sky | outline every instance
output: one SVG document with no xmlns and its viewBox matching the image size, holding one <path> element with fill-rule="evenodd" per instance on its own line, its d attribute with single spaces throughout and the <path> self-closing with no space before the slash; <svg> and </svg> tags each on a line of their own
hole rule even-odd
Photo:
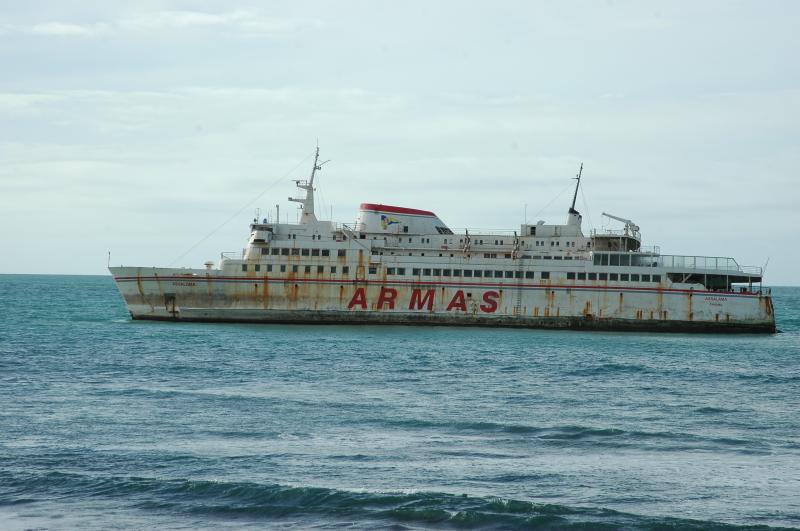
<svg viewBox="0 0 800 531">
<path fill-rule="evenodd" d="M 291 179 L 307 179 L 316 142 L 324 159 L 332 159 L 318 176 L 317 217 L 353 223 L 361 201 L 433 210 L 452 228 L 517 229 L 523 221 L 565 222 L 572 179 L 583 162 L 583 187 L 576 206 L 584 215 L 584 230 L 620 227 L 600 215 L 605 211 L 637 222 L 646 245 L 659 245 L 663 254 L 733 256 L 741 265 L 767 265 L 765 284 L 798 285 L 800 198 L 800 77 L 799 2 L 449 1 L 136 1 L 0 1 L 0 273 L 105 274 L 109 250 L 112 264 L 198 267 L 246 244 L 255 210 L 296 220 L 296 209 L 286 198 L 297 193 Z"/>
</svg>

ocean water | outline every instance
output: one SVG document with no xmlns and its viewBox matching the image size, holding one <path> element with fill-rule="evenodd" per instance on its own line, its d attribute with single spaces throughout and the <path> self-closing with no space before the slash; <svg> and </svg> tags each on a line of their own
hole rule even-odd
<svg viewBox="0 0 800 531">
<path fill-rule="evenodd" d="M 800 526 L 800 288 L 776 288 L 773 295 L 781 333 L 773 336 L 678 335 L 425 327 L 240 325 L 132 322 L 110 277 L 0 276 L 0 529 L 224 529 L 228 528 L 335 529 L 650 529 L 654 530 L 757 529 Z"/>
</svg>

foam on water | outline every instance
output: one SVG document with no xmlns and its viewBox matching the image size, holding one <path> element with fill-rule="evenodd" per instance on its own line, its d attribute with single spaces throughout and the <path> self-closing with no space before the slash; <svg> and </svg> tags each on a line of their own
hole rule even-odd
<svg viewBox="0 0 800 531">
<path fill-rule="evenodd" d="M 229 527 L 352 528 L 731 529 L 800 525 L 800 288 L 776 288 L 774 294 L 780 334 L 769 336 L 678 335 L 445 328 L 227 325 L 131 322 L 109 277 L 0 276 L 0 528 L 224 528 Z"/>
</svg>

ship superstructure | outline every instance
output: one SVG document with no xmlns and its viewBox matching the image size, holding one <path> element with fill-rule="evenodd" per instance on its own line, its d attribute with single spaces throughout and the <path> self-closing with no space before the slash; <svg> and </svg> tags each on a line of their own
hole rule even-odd
<svg viewBox="0 0 800 531">
<path fill-rule="evenodd" d="M 762 268 L 741 266 L 731 257 L 662 255 L 657 247 L 643 247 L 639 227 L 629 219 L 603 213 L 623 225 L 621 229 L 583 234 L 581 214 L 574 208 L 582 172 L 577 174 L 575 191 L 565 224 L 523 223 L 517 231 L 453 231 L 433 211 L 370 203 L 361 204 L 355 225 L 317 219 L 314 203 L 314 177 L 321 167 L 318 148 L 309 180 L 295 182 L 305 196 L 291 199 L 301 206 L 297 224 L 253 220 L 247 245 L 240 254 L 223 253 L 218 263 L 207 262 L 204 269 L 140 267 L 109 267 L 134 319 L 284 323 L 380 323 L 503 326 L 619 330 L 738 332 L 775 332 L 775 322 L 770 291 L 762 286 Z"/>
</svg>

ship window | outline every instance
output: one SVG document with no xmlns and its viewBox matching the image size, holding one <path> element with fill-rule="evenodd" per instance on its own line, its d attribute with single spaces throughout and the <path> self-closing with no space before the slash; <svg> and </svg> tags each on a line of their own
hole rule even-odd
<svg viewBox="0 0 800 531">
<path fill-rule="evenodd" d="M 474 277 L 482 277 L 482 270 L 474 270 Z"/>
<path fill-rule="evenodd" d="M 525 274 L 525 278 L 528 279 L 533 279 L 534 277 L 534 272 L 532 271 L 526 271 Z"/>
<path fill-rule="evenodd" d="M 269 249 L 267 248 L 261 248 L 261 254 L 264 255 L 268 255 L 269 253 Z"/>
<path fill-rule="evenodd" d="M 652 275 L 652 282 L 660 282 L 661 280 L 661 275 Z"/>
<path fill-rule="evenodd" d="M 300 249 L 296 248 L 292 248 L 291 251 L 291 255 L 296 256 L 294 255 L 299 255 L 300 251 Z"/>
<path fill-rule="evenodd" d="M 505 271 L 505 278 L 513 278 L 514 274 L 514 272 L 512 271 Z"/>
<path fill-rule="evenodd" d="M 453 272 L 453 276 L 456 277 L 461 277 L 462 275 L 462 271 L 459 269 L 454 269 Z"/>
<path fill-rule="evenodd" d="M 518 279 L 522 278 L 522 271 L 516 271 L 514 275 L 514 277 Z"/>
<path fill-rule="evenodd" d="M 330 250 L 326 249 L 322 249 L 321 252 L 321 256 L 330 256 Z"/>
<path fill-rule="evenodd" d="M 392 267 L 388 268 L 387 269 L 386 271 L 387 275 L 395 275 L 395 268 L 390 268 Z"/>
<path fill-rule="evenodd" d="M 320 253 L 318 252 L 321 250 L 317 249 L 312 249 L 311 251 L 311 255 L 314 256 L 319 256 Z"/>
<path fill-rule="evenodd" d="M 301 251 L 302 256 L 309 256 L 309 249 L 305 248 L 304 247 Z"/>
<path fill-rule="evenodd" d="M 330 272 L 331 274 L 335 274 L 337 271 L 337 267 L 335 266 L 331 266 L 330 268 Z"/>
<path fill-rule="evenodd" d="M 369 274 L 376 274 L 377 272 L 377 267 L 373 266 L 370 266 L 368 270 Z"/>
<path fill-rule="evenodd" d="M 601 254 L 595 253 L 593 257 L 593 261 L 594 265 L 601 265 Z"/>
<path fill-rule="evenodd" d="M 580 280 L 586 280 L 586 273 L 579 272 L 577 275 L 577 279 Z"/>
<path fill-rule="evenodd" d="M 597 274 L 595 273 L 588 273 L 588 280 L 597 280 Z"/>
<path fill-rule="evenodd" d="M 342 269 L 342 274 L 348 274 L 349 272 L 349 266 L 343 266 Z"/>
<path fill-rule="evenodd" d="M 609 257 L 608 254 L 601 254 L 601 264 L 599 265 L 608 265 L 609 261 Z"/>
<path fill-rule="evenodd" d="M 494 244 L 497 245 L 498 245 L 498 240 L 494 240 Z"/>
<path fill-rule="evenodd" d="M 292 268 L 292 272 L 296 273 L 297 271 L 298 273 L 298 267 L 297 265 L 293 265 Z"/>
<path fill-rule="evenodd" d="M 311 267 L 310 265 L 306 265 L 304 269 L 304 272 L 307 273 L 311 273 Z"/>
<path fill-rule="evenodd" d="M 630 255 L 625 254 L 627 255 L 620 255 L 620 266 L 630 266 L 631 264 L 631 259 Z"/>
<path fill-rule="evenodd" d="M 560 246 L 560 241 L 556 241 L 556 246 Z"/>
<path fill-rule="evenodd" d="M 567 260 L 571 260 L 574 258 L 571 256 L 566 256 L 562 259 Z"/>
<path fill-rule="evenodd" d="M 618 274 L 616 273 L 610 273 L 609 276 L 609 280 L 614 281 L 618 281 Z"/>
<path fill-rule="evenodd" d="M 420 275 L 421 271 L 420 268 L 413 268 L 412 271 L 412 275 Z"/>
<path fill-rule="evenodd" d="M 502 278 L 503 276 L 503 271 L 495 270 L 494 273 L 494 277 L 497 278 Z"/>
<path fill-rule="evenodd" d="M 243 272 L 246 272 L 247 270 L 247 264 L 242 264 L 242 268 L 241 268 Z"/>
<path fill-rule="evenodd" d="M 548 255 L 546 255 L 542 257 L 543 259 L 547 260 L 551 260 L 552 258 L 552 256 Z"/>
<path fill-rule="evenodd" d="M 531 236 L 535 236 L 536 234 L 536 227 L 530 227 L 530 234 Z"/>
<path fill-rule="evenodd" d="M 345 257 L 346 255 L 346 250 L 342 249 L 341 249 L 337 251 L 337 256 L 340 257 Z"/>
<path fill-rule="evenodd" d="M 360 234 L 359 237 L 361 239 L 366 239 L 366 235 L 362 234 Z"/>
<path fill-rule="evenodd" d="M 260 265 L 258 264 L 255 265 L 255 270 L 256 272 L 260 271 Z"/>
<path fill-rule="evenodd" d="M 280 249 L 276 248 L 272 248 L 271 251 L 271 255 L 278 255 L 280 253 Z"/>
<path fill-rule="evenodd" d="M 451 276 L 451 270 L 449 269 L 443 269 L 442 272 L 442 276 L 447 276 L 447 277 Z"/>
<path fill-rule="evenodd" d="M 281 248 L 281 255 L 286 256 L 288 256 L 290 250 L 287 248 Z"/>
<path fill-rule="evenodd" d="M 609 258 L 609 265 L 614 266 L 619 266 L 620 264 L 620 256 L 616 254 L 611 254 Z"/>
<path fill-rule="evenodd" d="M 320 274 L 324 273 L 324 266 L 317 266 L 317 273 Z"/>
<path fill-rule="evenodd" d="M 546 280 L 550 279 L 550 272 L 542 272 L 540 273 L 540 277 L 542 280 Z"/>
<path fill-rule="evenodd" d="M 560 255 L 557 255 L 552 258 L 555 260 L 561 260 L 564 258 Z"/>
<path fill-rule="evenodd" d="M 603 281 L 608 279 L 608 277 L 607 273 L 599 273 L 599 280 Z"/>
<path fill-rule="evenodd" d="M 620 274 L 620 281 L 629 281 L 629 274 Z"/>
<path fill-rule="evenodd" d="M 637 274 L 631 274 L 630 276 L 630 280 L 633 282 L 638 282 L 639 280 L 639 275 Z"/>
<path fill-rule="evenodd" d="M 644 282 L 650 282 L 650 275 L 641 275 L 641 281 Z"/>
<path fill-rule="evenodd" d="M 550 241 L 551 247 L 554 246 L 555 246 L 555 242 L 554 241 Z"/>
<path fill-rule="evenodd" d="M 573 272 L 567 272 L 566 275 L 566 279 L 569 280 L 575 280 L 575 273 Z"/>
<path fill-rule="evenodd" d="M 436 268 L 432 270 L 433 276 L 440 276 L 441 274 L 441 269 Z"/>
<path fill-rule="evenodd" d="M 408 226 L 403 225 L 405 226 L 403 226 L 403 231 L 404 233 L 408 233 Z"/>
<path fill-rule="evenodd" d="M 510 259 L 511 257 L 511 253 L 506 253 L 504 256 L 505 258 Z"/>
<path fill-rule="evenodd" d="M 267 264 L 266 267 L 266 271 L 268 272 L 272 272 L 272 264 Z"/>
<path fill-rule="evenodd" d="M 463 272 L 463 276 L 466 277 L 471 277 L 473 276 L 472 272 L 473 274 L 472 270 L 464 270 Z"/>
<path fill-rule="evenodd" d="M 423 271 L 423 275 L 426 276 L 430 276 L 431 274 L 431 269 L 427 268 L 424 268 Z"/>
<path fill-rule="evenodd" d="M 286 272 L 286 265 L 281 265 L 280 267 L 280 271 L 282 272 Z"/>
<path fill-rule="evenodd" d="M 406 269 L 404 268 L 397 268 L 397 275 L 405 275 L 406 273 Z"/>
</svg>

